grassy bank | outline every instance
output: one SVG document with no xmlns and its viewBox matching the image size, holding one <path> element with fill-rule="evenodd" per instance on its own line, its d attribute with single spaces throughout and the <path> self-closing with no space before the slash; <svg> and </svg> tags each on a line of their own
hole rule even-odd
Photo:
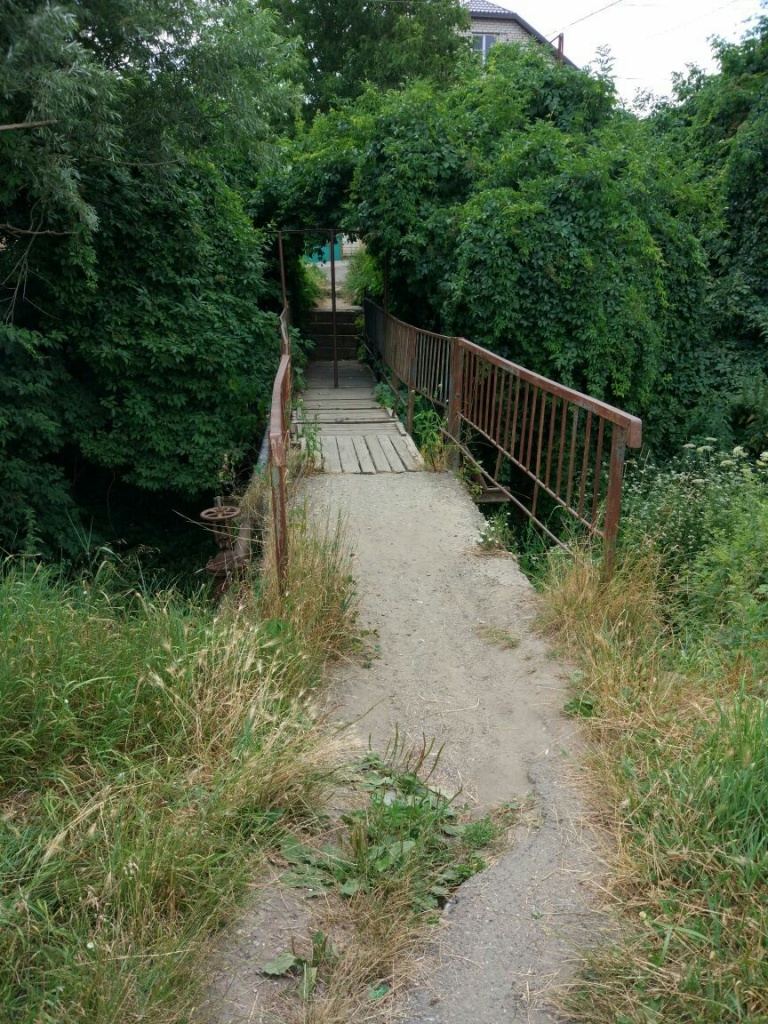
<svg viewBox="0 0 768 1024">
<path fill-rule="evenodd" d="M 611 583 L 602 583 L 599 567 L 586 556 L 572 560 L 553 555 L 546 584 L 549 625 L 562 650 L 579 666 L 567 710 L 582 716 L 591 729 L 595 747 L 589 768 L 600 815 L 618 844 L 612 891 L 623 913 L 624 939 L 613 947 L 596 952 L 585 975 L 569 997 L 569 1008 L 580 1020 L 616 1024 L 747 1021 L 751 1024 L 768 1020 L 768 620 L 768 506 L 765 461 L 750 459 L 740 450 L 721 456 L 703 443 L 666 468 L 636 466 L 628 481 L 622 564 Z"/>
<path fill-rule="evenodd" d="M 152 596 L 124 588 L 106 570 L 88 582 L 68 583 L 48 569 L 6 563 L 0 585 L 0 1020 L 23 1024 L 69 1021 L 185 1021 L 198 998 L 198 963 L 212 932 L 228 918 L 249 879 L 292 824 L 313 818 L 322 806 L 338 758 L 331 739 L 319 728 L 311 705 L 326 660 L 344 652 L 354 641 L 352 584 L 339 535 L 316 536 L 300 514 L 293 523 L 293 563 L 289 602 L 278 607 L 270 580 L 219 611 L 171 593 Z"/>
</svg>

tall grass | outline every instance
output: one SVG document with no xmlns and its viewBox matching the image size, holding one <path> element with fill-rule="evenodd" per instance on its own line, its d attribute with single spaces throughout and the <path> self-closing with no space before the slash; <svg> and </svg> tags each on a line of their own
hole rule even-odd
<svg viewBox="0 0 768 1024">
<path fill-rule="evenodd" d="M 354 607 L 339 536 L 315 537 L 305 521 L 293 525 L 293 551 L 312 550 L 312 563 L 329 584 L 320 591 L 296 569 L 295 590 L 313 589 L 311 622 L 302 621 L 302 601 L 296 600 L 287 636 L 248 593 L 218 612 L 170 593 L 154 597 L 136 592 L 116 592 L 99 574 L 91 584 L 65 582 L 51 570 L 6 564 L 0 576 L 0 1020 L 22 1024 L 187 1020 L 197 997 L 197 965 L 211 933 L 227 919 L 244 888 L 287 824 L 315 816 L 328 789 L 339 754 L 313 714 L 312 689 L 318 685 L 318 655 L 312 645 L 325 629 L 324 659 L 344 651 L 353 636 Z"/>
<path fill-rule="evenodd" d="M 569 710 L 584 715 L 596 741 L 590 766 L 604 820 L 617 840 L 614 893 L 624 913 L 625 935 L 623 942 L 595 953 L 584 977 L 569 995 L 568 1008 L 582 1020 L 607 1023 L 768 1021 L 768 709 L 764 529 L 768 502 L 759 470 L 740 464 L 738 455 L 682 479 L 676 470 L 653 473 L 643 501 L 629 503 L 628 543 L 618 572 L 609 584 L 601 581 L 600 568 L 585 555 L 572 561 L 553 555 L 546 589 L 549 626 L 564 652 L 578 664 Z M 690 510 L 705 487 L 717 500 L 699 502 L 698 531 L 693 529 Z M 667 508 L 668 516 L 645 515 L 648 508 Z"/>
</svg>

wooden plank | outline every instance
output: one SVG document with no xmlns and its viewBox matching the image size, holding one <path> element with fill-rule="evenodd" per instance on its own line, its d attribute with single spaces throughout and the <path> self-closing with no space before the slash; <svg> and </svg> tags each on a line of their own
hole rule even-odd
<svg viewBox="0 0 768 1024">
<path fill-rule="evenodd" d="M 349 423 L 329 424 L 318 425 L 318 432 L 320 436 L 331 436 L 368 434 L 370 432 L 382 436 L 398 437 L 399 436 L 395 428 L 388 424 L 384 423 L 367 424 Z"/>
<path fill-rule="evenodd" d="M 313 420 L 320 424 L 339 422 L 358 422 L 362 423 L 367 422 L 387 422 L 389 418 L 378 410 L 352 409 L 337 409 L 335 410 L 325 410 L 315 412 Z"/>
<path fill-rule="evenodd" d="M 394 438 L 387 436 L 381 436 L 379 439 L 382 449 L 390 465 L 392 472 L 397 473 L 401 473 L 406 472 L 406 468 L 400 458 L 398 453 L 393 444 Z"/>
<path fill-rule="evenodd" d="M 412 460 L 415 464 L 414 469 L 422 469 L 424 465 L 424 460 L 415 443 L 410 435 L 406 434 L 402 439 L 402 443 L 409 454 Z"/>
<path fill-rule="evenodd" d="M 315 395 L 319 395 L 319 402 L 324 403 L 331 401 L 342 402 L 360 400 L 376 404 L 370 389 L 361 388 L 357 385 L 342 385 L 337 389 L 328 389 L 324 388 L 315 390 L 311 388 L 304 392 L 305 404 L 313 401 Z"/>
<path fill-rule="evenodd" d="M 337 436 L 336 439 L 343 473 L 356 474 L 360 474 L 361 470 L 351 436 Z"/>
<path fill-rule="evenodd" d="M 391 472 L 390 464 L 382 449 L 378 435 L 365 435 L 364 439 L 377 473 L 387 473 Z"/>
<path fill-rule="evenodd" d="M 375 380 L 372 374 L 360 370 L 356 368 L 344 368 L 340 366 L 338 373 L 338 377 L 339 381 L 354 381 L 359 382 L 360 386 L 366 385 L 371 388 L 374 386 Z M 317 381 L 326 382 L 330 382 L 333 387 L 334 376 L 332 364 L 329 364 L 320 368 L 309 368 L 306 372 L 306 380 L 311 383 Z"/>
<path fill-rule="evenodd" d="M 331 474 L 337 474 L 342 472 L 338 448 L 335 436 L 329 436 L 320 438 L 320 442 L 323 459 L 323 466 L 324 472 Z"/>
<path fill-rule="evenodd" d="M 407 471 L 415 471 L 421 468 L 418 461 L 414 459 L 412 454 L 405 445 L 405 437 L 399 436 L 391 439 L 394 448 Z"/>
<path fill-rule="evenodd" d="M 350 389 L 342 397 L 332 393 L 320 392 L 305 393 L 302 404 L 304 409 L 333 407 L 340 402 L 347 406 L 379 409 L 383 408 L 371 396 L 369 392 L 357 392 Z"/>
<path fill-rule="evenodd" d="M 376 469 L 367 447 L 363 436 L 354 436 L 351 438 L 362 473 L 367 474 L 376 474 Z"/>
</svg>

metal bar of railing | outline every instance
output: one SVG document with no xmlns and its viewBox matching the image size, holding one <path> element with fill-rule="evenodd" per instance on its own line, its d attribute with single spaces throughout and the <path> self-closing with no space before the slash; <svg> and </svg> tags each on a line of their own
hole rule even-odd
<svg viewBox="0 0 768 1024">
<path fill-rule="evenodd" d="M 365 314 L 368 343 L 411 394 L 417 394 L 446 409 L 446 433 L 492 485 L 525 511 L 550 538 L 558 540 L 538 515 L 539 498 L 543 493 L 595 536 L 603 540 L 606 570 L 610 573 L 615 555 L 626 448 L 638 448 L 642 440 L 642 423 L 638 418 L 597 399 L 532 372 L 463 338 L 455 338 L 413 328 L 366 301 Z M 526 507 L 500 482 L 501 468 L 506 461 L 526 475 L 532 483 L 532 507 Z M 468 448 L 472 435 L 496 449 L 495 469 L 488 471 Z M 603 456 L 610 432 L 610 456 Z"/>
<path fill-rule="evenodd" d="M 284 593 L 287 578 L 288 560 L 287 501 L 287 458 L 290 445 L 291 348 L 289 329 L 289 315 L 287 305 L 280 316 L 281 357 L 273 385 L 268 431 L 269 473 L 273 515 L 273 532 L 276 568 L 279 590 Z"/>
</svg>

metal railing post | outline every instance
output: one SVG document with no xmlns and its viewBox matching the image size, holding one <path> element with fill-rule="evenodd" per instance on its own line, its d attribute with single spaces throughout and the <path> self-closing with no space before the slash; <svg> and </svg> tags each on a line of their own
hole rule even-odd
<svg viewBox="0 0 768 1024">
<path fill-rule="evenodd" d="M 454 336 L 450 342 L 449 392 L 448 399 L 447 424 L 448 434 L 460 444 L 461 418 L 461 413 L 463 405 L 463 353 L 460 339 Z"/>
<path fill-rule="evenodd" d="M 603 530 L 603 577 L 608 579 L 612 576 L 615 563 L 621 502 L 627 434 L 625 429 L 614 424 L 611 446 L 605 516 Z"/>
<path fill-rule="evenodd" d="M 406 429 L 412 435 L 415 406 L 417 375 L 417 334 L 415 329 L 409 326 L 407 334 L 406 354 L 408 399 L 407 410 Z"/>
<path fill-rule="evenodd" d="M 330 234 L 331 305 L 332 309 L 333 356 L 333 373 L 334 387 L 336 390 L 339 386 L 337 340 L 337 316 L 336 293 L 335 258 L 334 252 L 335 240 L 335 231 L 331 229 Z"/>
</svg>

